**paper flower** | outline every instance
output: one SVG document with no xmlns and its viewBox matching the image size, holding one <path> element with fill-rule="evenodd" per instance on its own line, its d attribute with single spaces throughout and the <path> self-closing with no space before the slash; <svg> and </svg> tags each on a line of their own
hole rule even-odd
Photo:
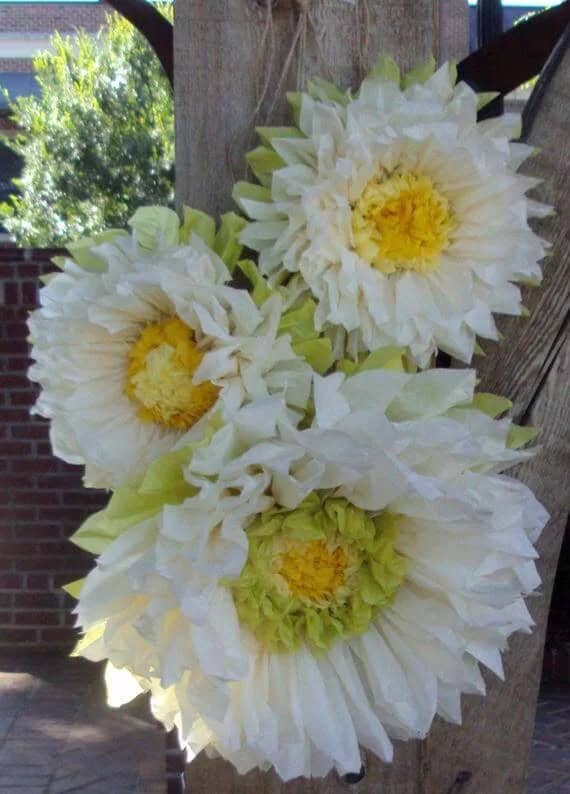
<svg viewBox="0 0 570 794">
<path fill-rule="evenodd" d="M 492 398 L 473 397 L 475 374 L 471 371 L 435 370 L 417 374 L 372 369 L 347 377 L 340 373 L 315 379 L 313 421 L 290 411 L 280 397 L 272 397 L 247 404 L 199 445 L 153 466 L 147 477 L 129 492 L 117 492 L 109 508 L 79 531 L 75 542 L 103 552 L 81 589 L 77 613 L 86 634 L 77 651 L 94 660 L 109 659 L 110 701 L 117 704 L 145 689 L 152 692 L 153 711 L 169 727 L 175 724 L 194 753 L 208 745 L 243 771 L 273 765 L 282 779 L 359 771 L 361 745 L 388 762 L 392 757 L 391 739 L 425 737 L 436 714 L 459 723 L 461 692 L 485 693 L 479 662 L 502 675 L 501 656 L 511 632 L 530 629 L 532 621 L 522 599 L 539 585 L 533 545 L 546 521 L 546 512 L 522 483 L 496 473 L 531 454 L 509 448 L 514 432 L 509 419 L 495 420 L 478 408 L 496 407 Z"/>
<path fill-rule="evenodd" d="M 298 126 L 259 129 L 264 144 L 249 155 L 250 166 L 262 185 L 237 183 L 234 198 L 252 221 L 242 232 L 241 242 L 260 253 L 260 269 L 274 280 L 282 282 L 287 271 L 301 277 L 318 301 L 317 326 L 334 332 L 351 353 L 394 344 L 408 346 L 418 366 L 425 368 L 438 348 L 469 363 L 475 350 L 476 336 L 498 339 L 493 313 L 519 315 L 523 310 L 517 281 L 539 282 L 546 244 L 529 229 L 528 218 L 545 216 L 550 209 L 524 195 L 538 180 L 516 174 L 517 167 L 533 152 L 531 146 L 509 142 L 520 135 L 520 118 L 512 114 L 477 123 L 478 97 L 465 83 L 455 84 L 455 71 L 446 64 L 434 73 L 429 64 L 401 78 L 396 64 L 383 57 L 353 98 L 321 80 L 309 85 L 309 93 L 291 95 Z"/>
<path fill-rule="evenodd" d="M 31 378 L 43 386 L 34 412 L 51 419 L 51 437 L 54 453 L 68 462 L 85 465 L 88 484 L 111 488 L 142 471 L 150 462 L 177 443 L 187 433 L 198 439 L 208 415 L 219 406 L 229 416 L 245 401 L 281 391 L 293 405 L 303 405 L 309 393 L 311 370 L 292 350 L 289 337 L 279 333 L 283 304 L 276 294 L 257 307 L 249 293 L 229 286 L 230 271 L 213 247 L 230 262 L 241 248 L 230 235 L 237 216 L 227 215 L 216 237 L 212 221 L 202 214 L 188 209 L 182 229 L 174 211 L 149 207 L 138 211 L 132 221 L 133 235 L 115 232 L 70 248 L 74 257 L 60 261 L 63 272 L 52 277 L 41 291 L 41 308 L 31 314 L 29 325 L 33 341 Z"/>
</svg>

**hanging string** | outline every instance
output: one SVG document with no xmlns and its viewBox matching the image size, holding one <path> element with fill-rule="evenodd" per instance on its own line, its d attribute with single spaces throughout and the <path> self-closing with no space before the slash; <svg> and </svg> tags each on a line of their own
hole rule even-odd
<svg viewBox="0 0 570 794">
<path fill-rule="evenodd" d="M 298 90 L 305 88 L 306 72 L 306 61 L 309 33 L 316 47 L 320 74 L 330 80 L 335 80 L 325 50 L 325 38 L 327 34 L 327 17 L 331 2 L 342 2 L 352 5 L 354 9 L 356 34 L 356 54 L 359 76 L 363 77 L 369 67 L 369 60 L 368 56 L 371 18 L 369 0 L 294 0 L 297 11 L 297 22 L 282 66 L 277 77 L 274 75 L 277 55 L 273 5 L 272 0 L 266 0 L 264 25 L 257 50 L 255 96 L 256 104 L 245 126 L 244 133 L 248 137 L 252 135 L 252 129 L 268 99 L 271 85 L 275 83 L 275 88 L 271 90 L 272 97 L 267 110 L 263 115 L 263 125 L 269 124 L 277 106 L 281 99 L 294 61 L 296 60 L 295 82 Z M 229 145 L 227 154 L 228 162 L 234 180 L 233 154 L 244 138 L 239 135 L 240 140 L 236 139 Z M 262 73 L 263 81 L 259 80 Z"/>
</svg>

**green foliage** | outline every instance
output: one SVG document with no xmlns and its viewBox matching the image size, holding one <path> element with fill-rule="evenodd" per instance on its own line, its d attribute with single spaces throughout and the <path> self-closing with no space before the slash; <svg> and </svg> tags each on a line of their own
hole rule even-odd
<svg viewBox="0 0 570 794">
<path fill-rule="evenodd" d="M 145 204 L 172 204 L 174 167 L 174 115 L 171 88 L 157 58 L 144 38 L 121 16 L 114 14 L 95 40 L 82 31 L 74 40 L 56 34 L 52 40 L 53 53 L 44 53 L 34 60 L 34 69 L 40 88 L 40 96 L 20 98 L 11 105 L 13 119 L 24 133 L 6 143 L 23 158 L 23 173 L 17 184 L 20 192 L 0 207 L 4 225 L 20 245 L 56 246 L 65 244 L 68 240 L 95 234 L 109 227 L 123 227 L 138 206 Z"/>
</svg>

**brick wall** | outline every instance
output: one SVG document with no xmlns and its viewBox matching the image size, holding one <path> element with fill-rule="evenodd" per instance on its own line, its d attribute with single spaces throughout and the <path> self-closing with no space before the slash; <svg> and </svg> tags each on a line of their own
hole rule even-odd
<svg viewBox="0 0 570 794">
<path fill-rule="evenodd" d="M 17 73 L 32 73 L 32 60 L 20 58 L 0 58 L 0 72 Z"/>
<path fill-rule="evenodd" d="M 109 8 L 103 3 L 38 3 L 0 3 L 0 33 L 26 33 L 51 32 L 72 33 L 80 26 L 95 33 L 103 23 Z"/>
<path fill-rule="evenodd" d="M 81 577 L 92 564 L 92 559 L 66 540 L 87 515 L 105 504 L 106 498 L 101 491 L 88 491 L 82 487 L 80 469 L 63 463 L 52 456 L 49 443 L 47 421 L 30 415 L 29 410 L 37 391 L 27 380 L 26 372 L 29 365 L 26 319 L 29 311 L 36 306 L 38 275 L 54 270 L 48 252 L 0 248 L 0 276 L 4 295 L 0 297 L 0 635 L 0 646 L 21 646 L 35 648 L 69 647 L 74 640 L 70 608 L 73 602 L 61 589 L 62 584 Z"/>
</svg>

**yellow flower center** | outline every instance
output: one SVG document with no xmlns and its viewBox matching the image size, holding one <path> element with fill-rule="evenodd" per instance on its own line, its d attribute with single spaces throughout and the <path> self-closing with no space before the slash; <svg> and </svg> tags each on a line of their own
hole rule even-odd
<svg viewBox="0 0 570 794">
<path fill-rule="evenodd" d="M 179 317 L 172 317 L 147 325 L 129 351 L 129 362 L 124 392 L 138 405 L 137 414 L 141 420 L 156 423 L 171 429 L 188 430 L 213 406 L 217 399 L 220 388 L 209 382 L 194 385 L 193 376 L 204 355 L 197 347 L 192 330 Z"/>
<path fill-rule="evenodd" d="M 430 178 L 409 172 L 399 172 L 386 179 L 376 177 L 367 184 L 352 210 L 352 226 L 354 245 L 357 254 L 373 267 L 386 274 L 407 270 L 426 273 L 436 269 L 440 253 L 449 246 L 451 233 L 456 224 L 449 202 L 435 187 Z"/>
<path fill-rule="evenodd" d="M 321 602 L 330 599 L 345 582 L 347 567 L 349 563 L 349 557 L 342 547 L 328 544 L 324 541 L 315 541 L 295 544 L 281 555 L 278 566 L 278 573 L 283 577 L 292 595 L 298 598 L 314 602 Z"/>
</svg>

